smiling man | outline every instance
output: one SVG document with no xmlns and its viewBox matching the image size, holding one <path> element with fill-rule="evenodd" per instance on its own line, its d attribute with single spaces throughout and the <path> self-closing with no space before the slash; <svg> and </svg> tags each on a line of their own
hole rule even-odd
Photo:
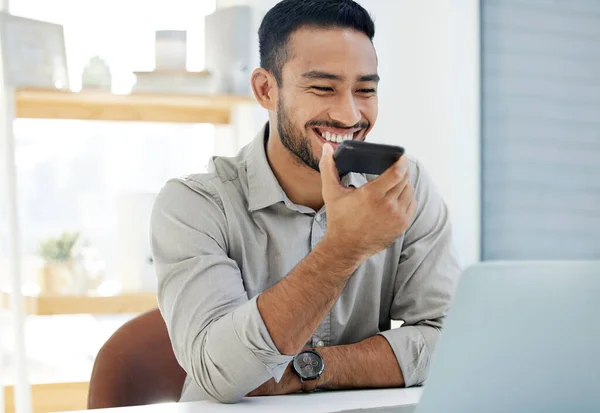
<svg viewBox="0 0 600 413">
<path fill-rule="evenodd" d="M 411 386 L 423 383 L 461 270 L 453 251 L 448 210 L 418 161 L 405 156 L 380 177 L 348 174 L 340 181 L 331 153 L 343 139 L 365 140 L 376 121 L 378 106 L 377 56 L 372 42 L 375 26 L 368 13 L 352 0 L 283 0 L 266 14 L 259 31 L 261 67 L 254 71 L 251 80 L 256 99 L 269 115 L 269 122 L 252 143 L 233 158 L 215 157 L 209 172 L 169 181 L 158 196 L 152 215 L 151 237 L 158 278 L 158 303 L 167 324 L 176 357 L 188 374 L 181 401 L 213 398 L 222 402 L 235 402 L 245 396 L 270 395 L 314 390 Z M 404 321 L 402 326 L 391 330 L 391 319 Z M 401 136 L 393 136 L 401 144 Z"/>
</svg>

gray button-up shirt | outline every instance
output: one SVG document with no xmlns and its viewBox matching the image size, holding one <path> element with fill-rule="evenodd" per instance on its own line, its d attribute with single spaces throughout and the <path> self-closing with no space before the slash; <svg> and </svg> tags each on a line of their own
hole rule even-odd
<svg viewBox="0 0 600 413">
<path fill-rule="evenodd" d="M 186 401 L 213 398 L 226 402 L 236 401 L 272 377 L 279 380 L 292 357 L 280 353 L 275 346 L 257 308 L 256 300 L 258 295 L 281 280 L 320 242 L 326 232 L 327 218 L 325 209 L 318 211 L 291 202 L 281 188 L 268 163 L 265 151 L 265 129 L 234 158 L 215 157 L 208 173 L 170 180 L 157 197 L 151 220 L 151 241 L 158 279 L 158 303 L 166 322 L 176 357 L 188 374 L 181 400 Z M 451 302 L 460 271 L 452 245 L 450 222 L 446 206 L 419 163 L 410 158 L 409 170 L 418 206 L 413 223 L 390 247 L 365 261 L 351 277 L 338 300 L 313 335 L 309 346 L 328 346 L 355 343 L 380 333 L 388 340 L 400 366 L 407 386 L 420 384 L 425 380 L 431 356 L 441 331 L 442 321 Z M 373 177 L 350 173 L 344 179 L 343 184 L 360 187 Z M 391 320 L 403 320 L 402 327 L 390 330 Z"/>
</svg>

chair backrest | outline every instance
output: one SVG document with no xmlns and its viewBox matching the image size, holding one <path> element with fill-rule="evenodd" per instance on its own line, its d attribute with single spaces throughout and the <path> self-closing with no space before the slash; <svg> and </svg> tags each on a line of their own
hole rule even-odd
<svg viewBox="0 0 600 413">
<path fill-rule="evenodd" d="M 175 358 L 165 323 L 158 309 L 140 315 L 121 326 L 107 341 L 100 350 L 95 361 L 90 382 L 88 397 L 88 409 L 120 407 L 179 401 L 186 374 Z"/>
</svg>

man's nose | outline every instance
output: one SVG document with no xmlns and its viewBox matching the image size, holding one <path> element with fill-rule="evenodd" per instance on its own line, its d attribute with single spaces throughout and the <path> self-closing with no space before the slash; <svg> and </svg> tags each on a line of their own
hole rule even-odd
<svg viewBox="0 0 600 413">
<path fill-rule="evenodd" d="M 347 126 L 352 126 L 357 124 L 362 118 L 360 110 L 358 108 L 356 100 L 351 92 L 341 95 L 334 104 L 330 111 L 329 115 L 331 119 L 341 123 Z"/>
</svg>

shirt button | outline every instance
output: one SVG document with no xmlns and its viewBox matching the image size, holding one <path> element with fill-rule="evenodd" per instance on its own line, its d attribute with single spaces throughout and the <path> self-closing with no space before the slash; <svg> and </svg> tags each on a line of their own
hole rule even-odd
<svg viewBox="0 0 600 413">
<path fill-rule="evenodd" d="M 316 345 L 318 347 L 322 347 L 324 346 L 324 342 L 322 341 L 318 341 Z"/>
<path fill-rule="evenodd" d="M 323 217 L 319 214 L 318 213 L 315 217 L 315 219 L 317 222 L 321 222 L 322 218 Z"/>
</svg>

